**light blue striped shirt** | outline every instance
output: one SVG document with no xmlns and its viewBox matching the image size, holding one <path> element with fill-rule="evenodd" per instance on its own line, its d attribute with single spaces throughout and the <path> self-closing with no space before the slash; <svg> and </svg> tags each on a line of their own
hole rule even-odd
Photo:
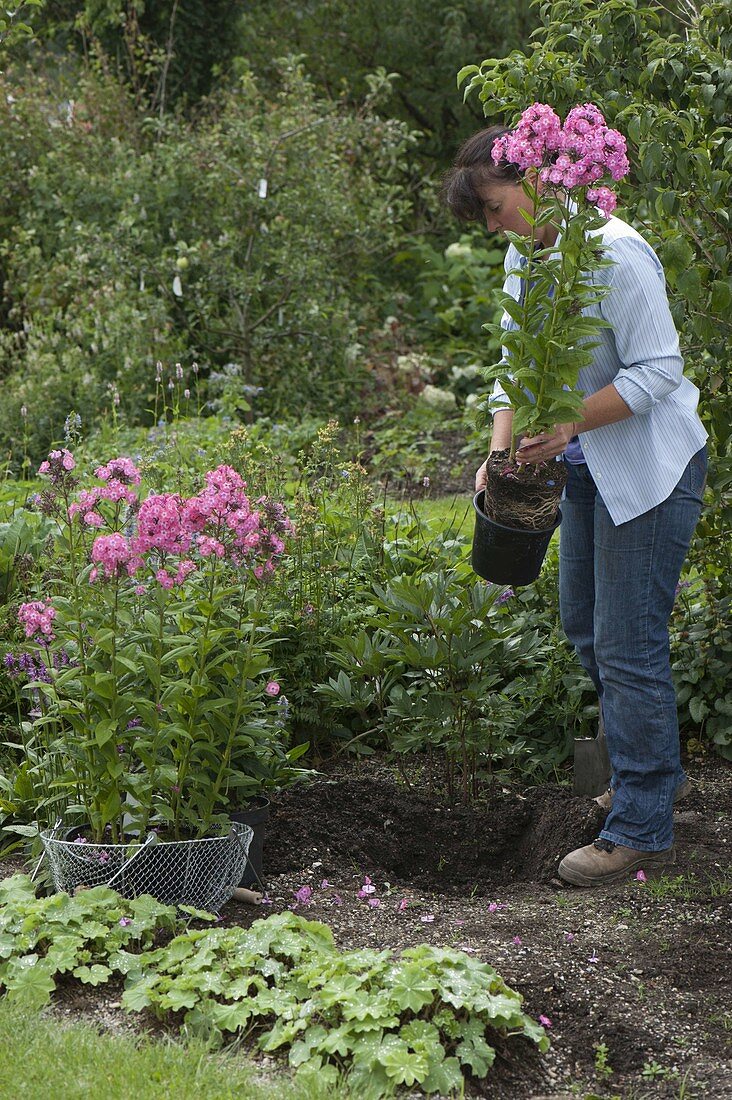
<svg viewBox="0 0 732 1100">
<path fill-rule="evenodd" d="M 611 287 L 603 302 L 582 312 L 603 317 L 612 327 L 600 329 L 592 364 L 580 371 L 578 389 L 588 396 L 612 383 L 634 415 L 626 419 L 581 433 L 579 438 L 590 473 L 615 525 L 630 521 L 668 498 L 691 458 L 704 444 L 708 435 L 697 414 L 699 389 L 684 375 L 678 337 L 669 309 L 663 269 L 653 249 L 632 227 L 612 216 L 596 234 L 613 264 L 593 274 L 596 281 Z M 507 274 L 503 289 L 519 301 L 521 277 Z M 509 245 L 505 261 L 506 272 L 519 266 L 523 259 L 513 245 Z M 509 402 L 497 382 L 491 402 L 494 412 Z M 501 325 L 506 329 L 516 329 L 516 323 L 505 313 Z"/>
</svg>

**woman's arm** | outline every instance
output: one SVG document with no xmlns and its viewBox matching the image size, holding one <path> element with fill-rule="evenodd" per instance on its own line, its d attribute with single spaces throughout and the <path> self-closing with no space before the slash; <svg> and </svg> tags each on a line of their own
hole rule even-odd
<svg viewBox="0 0 732 1100">
<path fill-rule="evenodd" d="M 554 433 L 542 433 L 530 439 L 524 439 L 516 453 L 517 462 L 542 462 L 563 453 L 572 437 L 580 432 L 584 432 L 629 418 L 633 413 L 618 392 L 614 384 L 610 384 L 583 400 L 583 414 L 581 419 L 573 423 L 556 425 Z"/>
<path fill-rule="evenodd" d="M 510 448 L 512 440 L 513 409 L 500 409 L 493 414 L 493 427 L 490 448 L 490 453 L 499 450 Z M 476 473 L 475 482 L 475 489 L 478 493 L 486 487 L 486 479 L 487 459 Z"/>
</svg>

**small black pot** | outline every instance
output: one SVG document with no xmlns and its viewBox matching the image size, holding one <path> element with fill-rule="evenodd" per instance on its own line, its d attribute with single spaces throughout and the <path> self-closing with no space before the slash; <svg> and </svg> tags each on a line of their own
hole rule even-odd
<svg viewBox="0 0 732 1100">
<path fill-rule="evenodd" d="M 254 834 L 249 849 L 247 862 L 239 887 L 249 889 L 261 887 L 264 883 L 263 872 L 263 850 L 265 827 L 270 815 L 270 801 L 264 796 L 258 796 L 250 800 L 247 808 L 230 814 L 231 820 L 251 826 Z"/>
<path fill-rule="evenodd" d="M 483 490 L 474 496 L 475 524 L 471 560 L 472 568 L 480 577 L 493 583 L 517 586 L 530 584 L 539 576 L 544 558 L 553 533 L 561 522 L 561 511 L 558 511 L 556 520 L 551 527 L 535 531 L 508 527 L 498 523 L 486 516 L 483 510 Z"/>
</svg>

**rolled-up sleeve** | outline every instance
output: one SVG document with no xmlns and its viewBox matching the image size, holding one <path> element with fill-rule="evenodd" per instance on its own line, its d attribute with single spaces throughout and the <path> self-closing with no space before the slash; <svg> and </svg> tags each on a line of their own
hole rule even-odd
<svg viewBox="0 0 732 1100">
<path fill-rule="evenodd" d="M 609 250 L 609 257 L 615 262 L 608 270 L 610 292 L 602 302 L 602 315 L 611 325 L 619 360 L 623 365 L 612 382 L 616 390 L 634 414 L 639 415 L 646 413 L 682 383 L 683 367 L 678 335 L 670 311 L 661 264 L 649 245 L 633 237 L 625 237 L 614 241 Z"/>
</svg>

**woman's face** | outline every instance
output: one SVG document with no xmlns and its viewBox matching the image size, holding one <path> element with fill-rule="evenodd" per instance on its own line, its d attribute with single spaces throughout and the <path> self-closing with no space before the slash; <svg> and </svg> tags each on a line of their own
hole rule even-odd
<svg viewBox="0 0 732 1100">
<path fill-rule="evenodd" d="M 535 206 L 525 193 L 521 182 L 488 182 L 476 187 L 476 191 L 483 204 L 487 228 L 491 233 L 511 231 L 522 236 L 530 236 L 531 227 L 523 215 L 524 211 L 533 216 Z M 547 228 L 546 226 L 537 227 L 536 238 L 543 243 Z"/>
</svg>

